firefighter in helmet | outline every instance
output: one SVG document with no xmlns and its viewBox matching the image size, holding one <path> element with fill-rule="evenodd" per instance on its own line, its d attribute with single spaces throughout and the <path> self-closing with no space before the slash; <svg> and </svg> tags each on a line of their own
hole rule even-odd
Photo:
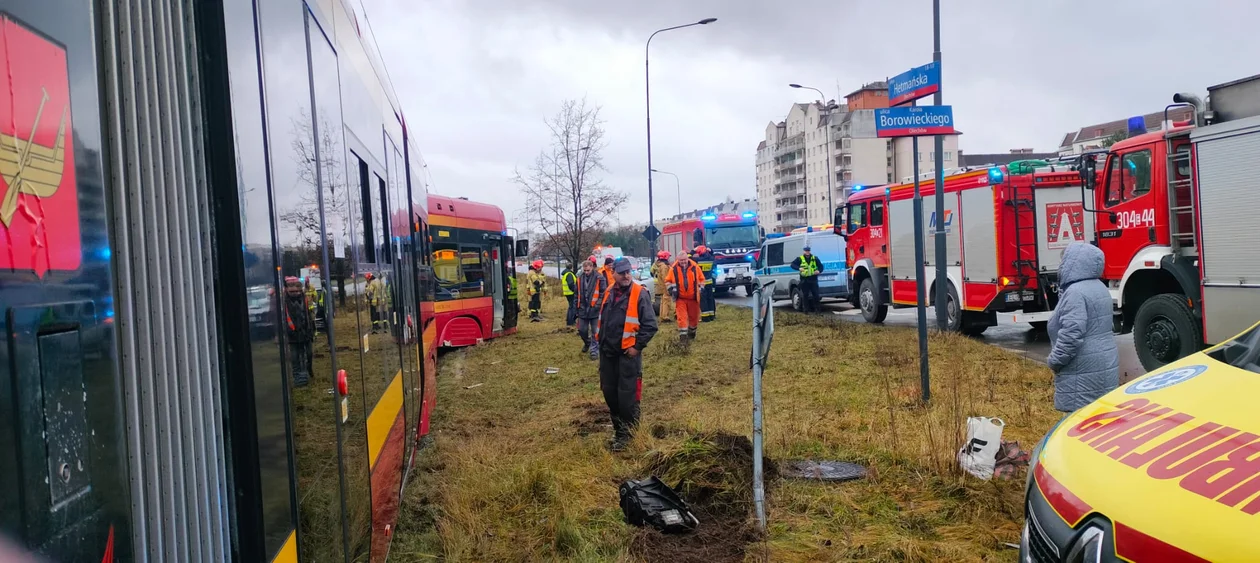
<svg viewBox="0 0 1260 563">
<path fill-rule="evenodd" d="M 312 345 L 315 333 L 313 317 L 307 305 L 308 300 L 301 281 L 296 277 L 288 275 L 285 279 L 285 309 L 292 374 L 294 387 L 302 387 L 308 384 L 312 369 L 313 355 Z"/>
<path fill-rule="evenodd" d="M 544 264 L 542 260 L 536 260 L 530 264 L 530 272 L 527 277 L 526 284 L 529 297 L 529 313 L 531 322 L 539 322 L 542 320 L 541 315 L 541 299 L 546 295 L 546 279 L 542 271 Z"/>
<path fill-rule="evenodd" d="M 663 320 L 670 320 L 672 316 L 672 299 L 664 289 L 667 283 L 666 279 L 669 272 L 669 261 L 672 254 L 667 251 L 663 250 L 657 253 L 656 259 L 651 268 L 651 273 L 654 279 L 653 295 L 658 319 Z"/>
<path fill-rule="evenodd" d="M 364 275 L 367 281 L 366 288 L 366 296 L 369 306 L 372 324 L 371 332 L 375 333 L 388 330 L 388 324 L 385 312 L 386 300 L 386 289 L 383 282 L 376 276 L 373 273 L 369 272 Z"/>
</svg>

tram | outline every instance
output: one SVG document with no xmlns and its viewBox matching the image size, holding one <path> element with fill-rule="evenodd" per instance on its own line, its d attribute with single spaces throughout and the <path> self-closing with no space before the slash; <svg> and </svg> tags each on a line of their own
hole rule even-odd
<svg viewBox="0 0 1260 563">
<path fill-rule="evenodd" d="M 0 375 L 0 532 L 3 540 L 54 561 L 386 561 L 402 491 L 436 399 L 437 295 L 423 164 L 360 3 L 347 0 L 0 0 L 0 271 Z"/>
<path fill-rule="evenodd" d="M 511 276 L 515 275 L 514 244 L 509 236 L 503 211 L 496 206 L 458 198 L 430 195 L 428 211 L 431 224 L 429 233 L 432 243 L 433 271 L 437 288 L 435 301 L 437 342 L 441 347 L 460 347 L 474 345 L 485 340 L 517 332 L 517 300 L 509 298 Z"/>
</svg>

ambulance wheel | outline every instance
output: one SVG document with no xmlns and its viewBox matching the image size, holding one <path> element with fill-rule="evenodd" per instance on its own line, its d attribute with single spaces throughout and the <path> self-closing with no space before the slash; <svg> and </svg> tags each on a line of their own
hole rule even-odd
<svg viewBox="0 0 1260 563">
<path fill-rule="evenodd" d="M 793 286 L 790 291 L 790 298 L 793 310 L 800 312 L 803 312 L 803 304 L 800 292 L 797 286 Z"/>
<path fill-rule="evenodd" d="M 1151 371 L 1181 358 L 1197 352 L 1201 348 L 1202 340 L 1199 324 L 1186 302 L 1186 298 L 1179 294 L 1161 294 L 1149 298 L 1138 308 L 1133 325 L 1134 343 L 1139 360 L 1145 369 Z"/>
<path fill-rule="evenodd" d="M 872 278 L 867 278 L 862 281 L 859 289 L 857 302 L 863 317 L 869 323 L 882 323 L 886 318 L 888 311 L 888 305 L 882 302 L 882 297 L 875 290 L 874 283 Z"/>
</svg>

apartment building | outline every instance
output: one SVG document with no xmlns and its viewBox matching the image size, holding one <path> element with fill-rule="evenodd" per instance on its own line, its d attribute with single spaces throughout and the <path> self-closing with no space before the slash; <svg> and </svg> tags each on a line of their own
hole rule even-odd
<svg viewBox="0 0 1260 563">
<path fill-rule="evenodd" d="M 783 121 L 769 123 L 765 130 L 765 137 L 758 145 L 756 157 L 757 198 L 762 226 L 769 232 L 789 232 L 798 226 L 830 224 L 835 208 L 845 201 L 853 186 L 882 184 L 900 181 L 902 167 L 910 171 L 909 140 L 905 140 L 904 154 L 898 154 L 899 143 L 876 137 L 874 111 L 887 106 L 887 84 L 880 81 L 867 84 L 847 95 L 842 105 L 831 101 L 793 104 Z M 957 167 L 957 137 L 951 135 L 946 142 L 946 168 Z M 919 144 L 923 156 L 934 155 L 931 138 L 926 138 Z"/>
</svg>

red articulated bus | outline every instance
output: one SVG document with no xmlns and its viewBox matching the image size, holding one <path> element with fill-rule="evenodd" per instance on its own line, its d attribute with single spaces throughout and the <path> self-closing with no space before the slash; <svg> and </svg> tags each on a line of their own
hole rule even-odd
<svg viewBox="0 0 1260 563">
<path fill-rule="evenodd" d="M 436 295 L 435 310 L 437 342 L 441 347 L 460 347 L 474 345 L 491 338 L 514 333 L 517 325 L 516 304 L 508 299 L 509 278 L 515 271 L 512 239 L 506 235 L 506 223 L 503 211 L 498 206 L 456 198 L 430 195 L 428 201 L 429 230 Z"/>
</svg>

